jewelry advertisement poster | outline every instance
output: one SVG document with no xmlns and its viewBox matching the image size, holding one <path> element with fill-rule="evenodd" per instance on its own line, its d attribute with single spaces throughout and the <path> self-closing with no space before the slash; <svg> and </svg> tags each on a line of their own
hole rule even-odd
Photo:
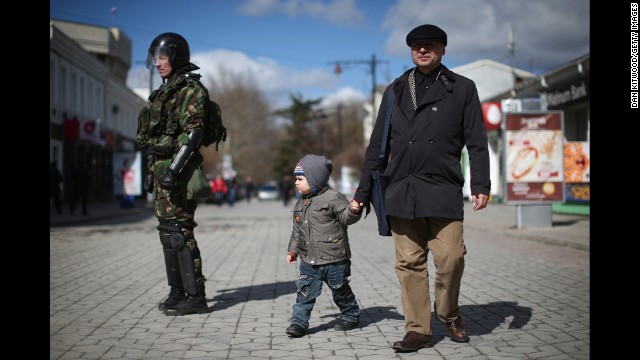
<svg viewBox="0 0 640 360">
<path fill-rule="evenodd" d="M 589 142 L 569 141 L 564 143 L 564 169 L 565 175 L 564 179 L 565 183 L 565 200 L 568 202 L 590 202 L 590 149 Z"/>
<path fill-rule="evenodd" d="M 564 202 L 564 179 L 563 112 L 559 111 L 546 111 L 542 112 L 518 113 L 505 113 L 505 147 L 506 201 L 524 203 Z"/>
</svg>

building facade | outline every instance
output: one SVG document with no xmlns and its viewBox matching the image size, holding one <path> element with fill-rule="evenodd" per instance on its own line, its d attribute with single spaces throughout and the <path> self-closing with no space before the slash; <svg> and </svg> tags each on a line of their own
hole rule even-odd
<svg viewBox="0 0 640 360">
<path fill-rule="evenodd" d="M 538 76 L 518 82 L 514 87 L 487 99 L 487 102 L 500 102 L 502 112 L 519 112 L 531 110 L 552 111 L 561 111 L 563 115 L 564 177 L 564 203 L 552 204 L 555 212 L 575 213 L 589 215 L 590 197 L 590 53 L 578 58 L 543 73 Z M 496 137 L 501 139 L 501 127 L 495 130 Z"/>
<path fill-rule="evenodd" d="M 135 151 L 135 137 L 138 113 L 146 104 L 146 100 L 141 98 L 126 86 L 126 78 L 131 62 L 131 41 L 118 29 L 50 19 L 50 161 L 56 161 L 65 179 L 62 198 L 68 198 L 71 170 L 82 163 L 91 173 L 92 179 L 89 185 L 88 197 L 90 202 L 113 199 L 113 152 Z"/>
</svg>

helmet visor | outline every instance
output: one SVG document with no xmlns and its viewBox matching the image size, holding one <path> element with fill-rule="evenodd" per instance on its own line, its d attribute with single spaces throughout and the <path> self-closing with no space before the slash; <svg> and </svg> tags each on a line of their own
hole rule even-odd
<svg viewBox="0 0 640 360">
<path fill-rule="evenodd" d="M 160 60 L 167 60 L 171 65 L 176 52 L 175 47 L 161 45 L 159 46 L 155 46 L 150 48 L 148 54 L 146 65 L 148 69 L 155 67 L 156 63 Z"/>
</svg>

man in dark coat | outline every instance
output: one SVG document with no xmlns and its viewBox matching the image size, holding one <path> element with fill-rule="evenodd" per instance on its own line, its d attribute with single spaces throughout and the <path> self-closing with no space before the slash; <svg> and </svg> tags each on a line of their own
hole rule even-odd
<svg viewBox="0 0 640 360">
<path fill-rule="evenodd" d="M 446 324 L 451 340 L 458 342 L 470 341 L 459 311 L 458 300 L 466 250 L 463 238 L 463 193 L 464 179 L 461 166 L 461 152 L 466 145 L 470 157 L 471 199 L 474 211 L 486 208 L 490 189 L 488 144 L 481 106 L 474 82 L 451 71 L 441 63 L 447 43 L 446 33 L 437 26 L 427 24 L 414 28 L 406 38 L 415 67 L 407 71 L 388 86 L 384 93 L 377 119 L 366 152 L 359 185 L 353 198 L 364 206 L 369 206 L 371 189 L 370 174 L 375 168 L 385 168 L 383 175 L 388 181 L 385 198 L 396 255 L 395 269 L 400 283 L 403 309 L 405 316 L 405 337 L 391 346 L 398 352 L 409 352 L 432 346 L 431 309 L 427 263 L 428 252 L 432 252 L 436 270 L 434 310 L 438 319 Z M 385 113 L 391 111 L 387 158 L 378 160 L 383 133 Z M 387 99 L 392 90 L 396 96 L 391 108 L 387 108 Z"/>
</svg>

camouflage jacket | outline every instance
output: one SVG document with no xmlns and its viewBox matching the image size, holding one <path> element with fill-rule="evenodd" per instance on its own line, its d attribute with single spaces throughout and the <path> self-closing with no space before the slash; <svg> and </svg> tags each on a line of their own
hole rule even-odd
<svg viewBox="0 0 640 360">
<path fill-rule="evenodd" d="M 150 95 L 148 107 L 143 108 L 139 116 L 136 140 L 139 149 L 146 149 L 149 145 L 153 145 L 156 156 L 163 157 L 171 157 L 178 152 L 181 146 L 188 142 L 188 134 L 194 129 L 203 127 L 203 119 L 208 98 L 206 91 L 199 82 L 200 75 L 189 73 L 177 73 Z"/>
</svg>

